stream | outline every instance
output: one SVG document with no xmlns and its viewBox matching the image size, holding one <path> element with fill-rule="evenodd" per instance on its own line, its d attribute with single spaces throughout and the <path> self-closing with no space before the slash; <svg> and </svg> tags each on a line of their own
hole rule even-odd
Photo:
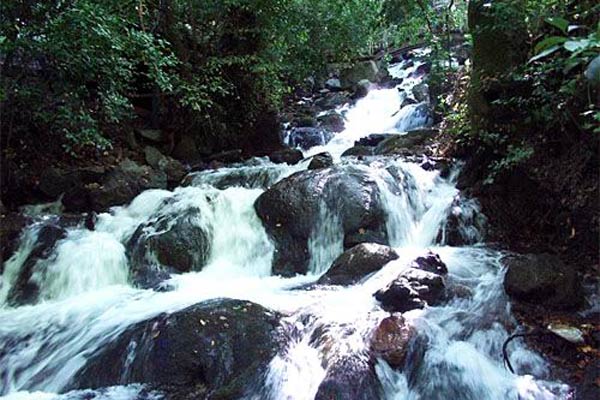
<svg viewBox="0 0 600 400">
<path fill-rule="evenodd" d="M 133 325 L 207 301 L 223 298 L 246 300 L 278 313 L 285 342 L 243 395 L 231 398 L 314 400 L 326 379 L 335 379 L 334 369 L 366 371 L 373 392 L 359 388 L 360 396 L 341 398 L 422 399 L 568 399 L 569 386 L 551 379 L 551 365 L 519 339 L 512 341 L 507 353 L 516 372 L 512 374 L 503 363 L 502 345 L 518 326 L 503 288 L 502 253 L 485 246 L 485 222 L 476 200 L 464 198 L 454 185 L 461 165 L 456 165 L 443 177 L 439 170 L 423 167 L 423 161 L 400 157 L 341 157 L 356 141 L 373 133 L 399 134 L 431 124 L 430 118 L 422 113 L 423 102 L 401 106 L 406 93 L 426 78 L 415 73 L 419 63 L 393 65 L 389 73 L 404 80 L 396 88 L 372 90 L 353 105 L 336 109 L 345 117 L 345 129 L 326 143 L 304 150 L 305 157 L 329 151 L 338 170 L 367 176 L 379 192 L 385 213 L 385 236 L 400 257 L 349 286 L 316 284 L 345 248 L 342 217 L 324 200 L 307 244 L 309 259 L 305 274 L 272 274 L 276 247 L 255 210 L 255 203 L 268 187 L 308 168 L 309 159 L 293 166 L 256 159 L 241 165 L 194 173 L 185 180 L 189 183 L 172 191 L 154 190 L 145 191 L 129 204 L 99 215 L 93 232 L 80 225 L 69 227 L 48 256 L 34 264 L 31 277 L 38 289 L 37 300 L 20 306 L 9 300 L 44 225 L 57 217 L 44 214 L 23 233 L 18 251 L 6 263 L 0 281 L 0 391 L 3 399 L 152 399 L 171 398 L 158 388 L 124 380 L 108 387 L 89 389 L 72 385 L 96 354 L 127 332 Z M 373 294 L 391 282 L 416 259 L 430 251 L 438 255 L 448 268 L 448 279 L 469 295 L 451 297 L 442 303 L 404 312 L 401 317 L 418 333 L 404 368 L 393 368 L 384 359 L 370 356 L 370 339 L 374 328 L 391 313 L 383 309 Z M 131 258 L 126 247 L 140 226 L 175 215 L 183 215 L 193 209 L 189 221 L 209 233 L 210 246 L 200 270 L 170 275 L 157 286 L 145 288 L 132 280 Z M 458 231 L 468 245 L 448 246 L 445 237 L 447 222 L 452 213 L 460 215 Z M 144 233 L 151 236 L 167 228 L 154 226 Z M 136 356 L 136 345 L 127 347 L 133 360 Z"/>
</svg>

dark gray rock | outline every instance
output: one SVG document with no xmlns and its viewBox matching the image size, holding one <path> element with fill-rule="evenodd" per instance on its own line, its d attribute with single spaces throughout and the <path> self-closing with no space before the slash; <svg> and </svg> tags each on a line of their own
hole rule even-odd
<svg viewBox="0 0 600 400">
<path fill-rule="evenodd" d="M 425 102 L 429 103 L 430 101 L 430 93 L 429 86 L 426 82 L 422 82 L 412 87 L 412 92 L 414 97 L 417 102 Z"/>
<path fill-rule="evenodd" d="M 399 136 L 395 133 L 372 133 L 365 137 L 361 138 L 357 141 L 354 142 L 355 146 L 365 146 L 374 147 L 378 145 L 385 140 L 391 138 Z"/>
<path fill-rule="evenodd" d="M 333 164 L 333 157 L 327 152 L 323 152 L 325 153 L 320 153 L 315 155 L 311 157 L 311 160 L 307 168 L 310 170 L 321 169 L 331 167 Z"/>
<path fill-rule="evenodd" d="M 269 157 L 270 161 L 277 164 L 286 163 L 290 165 L 294 165 L 301 161 L 304 158 L 301 150 L 290 148 L 285 148 L 270 154 Z"/>
<path fill-rule="evenodd" d="M 320 126 L 324 129 L 331 132 L 342 132 L 345 128 L 345 121 L 343 116 L 336 112 L 331 112 L 326 114 L 322 115 L 317 118 Z"/>
<path fill-rule="evenodd" d="M 299 147 L 306 150 L 316 146 L 323 145 L 329 142 L 333 136 L 331 133 L 321 128 L 315 128 L 305 127 L 303 128 L 294 128 L 290 131 L 288 140 L 290 145 L 293 147 Z"/>
<path fill-rule="evenodd" d="M 357 99 L 365 97 L 367 95 L 372 84 L 369 80 L 365 79 L 363 79 L 356 84 L 356 87 L 354 93 L 354 98 Z"/>
<path fill-rule="evenodd" d="M 546 254 L 511 255 L 504 260 L 507 270 L 504 281 L 504 287 L 507 294 L 514 300 L 557 309 L 574 309 L 580 307 L 583 303 L 583 292 L 580 279 L 576 271 L 566 265 L 556 256 Z"/>
<path fill-rule="evenodd" d="M 3 263 L 13 255 L 18 246 L 20 237 L 25 227 L 31 223 L 31 219 L 19 213 L 9 213 L 0 215 L 0 275 L 3 271 Z"/>
<path fill-rule="evenodd" d="M 170 157 L 163 155 L 159 150 L 152 146 L 146 146 L 144 149 L 146 163 L 156 170 L 162 171 L 166 174 L 168 183 L 170 187 L 177 186 L 185 176 L 187 171 L 182 163 Z"/>
<path fill-rule="evenodd" d="M 290 276 L 296 273 L 306 273 L 309 259 L 308 248 L 308 241 L 319 220 L 320 212 L 324 206 L 337 212 L 345 238 L 361 233 L 375 242 L 386 244 L 388 239 L 385 227 L 385 209 L 377 183 L 366 169 L 356 166 L 335 166 L 330 168 L 298 172 L 280 181 L 260 196 L 255 203 L 255 208 L 268 233 L 274 240 L 276 246 L 273 273 Z M 349 242 L 345 240 L 345 245 L 350 246 Z"/>
<path fill-rule="evenodd" d="M 446 264 L 441 260 L 440 256 L 432 252 L 428 252 L 425 256 L 418 257 L 411 263 L 411 267 L 425 271 L 441 275 L 447 275 L 448 271 Z"/>
<path fill-rule="evenodd" d="M 348 157 L 353 156 L 357 157 L 368 156 L 372 156 L 373 154 L 373 148 L 369 146 L 355 145 L 342 153 L 341 157 Z"/>
<path fill-rule="evenodd" d="M 381 269 L 385 265 L 391 261 L 399 257 L 393 248 L 387 246 L 374 243 L 361 243 L 346 251 L 335 260 L 327 272 L 319 279 L 318 283 L 325 284 L 346 285 L 355 283 L 366 276 Z"/>
<path fill-rule="evenodd" d="M 337 360 L 334 364 L 328 366 L 326 375 L 319 387 L 314 400 L 348 399 L 357 400 L 372 400 L 381 398 L 382 387 L 371 363 L 358 357 L 353 357 L 347 356 Z"/>
<path fill-rule="evenodd" d="M 380 142 L 376 147 L 374 153 L 377 155 L 405 155 L 422 154 L 427 152 L 426 143 L 437 135 L 439 131 L 432 129 L 420 129 L 410 131 L 402 135 L 394 135 Z"/>
<path fill-rule="evenodd" d="M 7 300 L 9 305 L 14 306 L 28 304 L 33 304 L 38 301 L 39 291 L 39 287 L 37 282 L 31 278 L 40 261 L 48 259 L 53 253 L 57 244 L 61 239 L 65 238 L 67 234 L 66 230 L 52 222 L 49 222 L 35 228 L 39 229 L 35 243 L 32 249 L 20 269 L 19 274 L 8 295 Z"/>
<path fill-rule="evenodd" d="M 140 129 L 136 132 L 143 138 L 156 143 L 160 143 L 165 141 L 165 136 L 161 130 L 153 129 Z"/>
<path fill-rule="evenodd" d="M 315 105 L 320 108 L 324 110 L 329 110 L 334 109 L 348 103 L 351 103 L 352 101 L 350 94 L 346 92 L 330 92 L 325 94 L 315 101 Z"/>
<path fill-rule="evenodd" d="M 432 253 L 428 253 L 425 257 L 419 257 L 412 262 L 410 267 L 403 272 L 385 288 L 377 291 L 374 295 L 384 309 L 391 312 L 405 312 L 410 310 L 423 308 L 427 305 L 435 305 L 439 304 L 446 299 L 446 284 L 442 274 L 447 274 L 447 269 L 445 265 L 438 256 Z"/>
<path fill-rule="evenodd" d="M 166 189 L 167 185 L 167 177 L 165 173 L 161 171 L 157 171 L 147 166 L 141 166 L 131 160 L 127 159 L 123 161 L 103 178 L 101 184 L 86 185 L 91 206 L 94 211 L 103 211 L 112 206 L 125 204 L 129 202 L 144 190 L 151 189 Z"/>
<path fill-rule="evenodd" d="M 219 299 L 194 305 L 172 314 L 164 314 L 131 326 L 115 340 L 103 346 L 88 358 L 86 365 L 74 378 L 68 389 L 95 388 L 133 383 L 143 383 L 167 393 L 166 398 L 180 399 L 199 398 L 241 398 L 259 382 L 270 361 L 280 348 L 281 344 L 277 329 L 279 324 L 279 315 L 261 306 L 245 301 L 226 299 Z"/>
<path fill-rule="evenodd" d="M 348 89 L 354 89 L 359 82 L 363 80 L 367 80 L 371 82 L 376 82 L 378 77 L 379 69 L 373 60 L 369 60 L 365 61 L 361 61 L 356 63 L 350 67 L 343 69 L 340 74 L 340 79 L 342 87 Z"/>
<path fill-rule="evenodd" d="M 161 215 L 147 223 L 139 226 L 127 243 L 127 254 L 130 260 L 132 278 L 136 284 L 142 287 L 155 287 L 172 273 L 178 273 L 201 270 L 208 258 L 210 251 L 210 233 L 200 223 L 200 209 L 191 209 L 174 215 L 170 214 Z"/>
</svg>

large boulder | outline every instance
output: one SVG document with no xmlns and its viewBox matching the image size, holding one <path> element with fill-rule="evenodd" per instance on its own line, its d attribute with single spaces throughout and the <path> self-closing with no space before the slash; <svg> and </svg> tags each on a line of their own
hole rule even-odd
<svg viewBox="0 0 600 400">
<path fill-rule="evenodd" d="M 167 398 L 176 399 L 207 398 L 242 398 L 246 392 L 259 382 L 270 361 L 281 347 L 281 341 L 278 333 L 279 315 L 259 305 L 239 300 L 219 299 L 194 305 L 172 314 L 163 314 L 148 320 L 132 325 L 115 340 L 99 348 L 88 360 L 85 366 L 72 380 L 69 389 L 96 388 L 120 384 L 143 383 L 168 394 Z"/>
<path fill-rule="evenodd" d="M 331 133 L 321 128 L 305 127 L 294 128 L 289 132 L 288 143 L 293 147 L 299 147 L 305 150 L 310 148 L 328 143 L 332 137 Z"/>
<path fill-rule="evenodd" d="M 149 222 L 139 226 L 127 243 L 127 253 L 131 263 L 131 274 L 134 282 L 142 287 L 153 287 L 168 277 L 170 273 L 182 273 L 194 270 L 198 271 L 204 266 L 210 254 L 210 230 L 203 224 L 199 209 L 192 208 L 183 212 L 160 215 Z"/>
<path fill-rule="evenodd" d="M 371 337 L 370 345 L 370 349 L 373 356 L 385 360 L 392 368 L 399 369 L 403 367 L 406 360 L 409 349 L 409 342 L 415 337 L 416 331 L 414 327 L 408 324 L 404 318 L 400 315 L 393 315 L 383 319 L 375 329 Z"/>
<path fill-rule="evenodd" d="M 582 305 L 584 299 L 580 279 L 576 271 L 566 265 L 556 256 L 548 254 L 530 254 L 526 255 L 516 255 L 505 258 L 504 263 L 507 269 L 504 281 L 504 287 L 507 294 L 514 300 L 557 309 L 573 309 Z"/>
<path fill-rule="evenodd" d="M 391 247 L 374 243 L 361 243 L 346 251 L 335 260 L 327 273 L 320 278 L 318 283 L 323 284 L 331 284 L 342 285 L 353 284 L 368 275 L 379 270 L 385 265 L 391 261 L 399 257 L 395 250 Z"/>
<path fill-rule="evenodd" d="M 335 166 L 330 168 L 298 172 L 282 180 L 261 195 L 255 203 L 255 208 L 267 231 L 274 241 L 276 248 L 273 264 L 274 273 L 289 276 L 298 273 L 306 273 L 309 260 L 308 241 L 321 220 L 320 215 L 324 209 L 334 210 L 337 215 L 344 238 L 344 248 L 350 248 L 361 242 L 374 242 L 384 244 L 388 243 L 385 221 L 386 214 L 381 194 L 376 181 L 369 170 L 360 166 Z"/>
<path fill-rule="evenodd" d="M 43 261 L 46 260 L 53 254 L 58 242 L 66 237 L 67 233 L 65 229 L 52 222 L 47 222 L 42 224 L 32 227 L 31 238 L 33 241 L 32 248 L 19 270 L 17 278 L 10 289 L 7 299 L 8 304 L 14 306 L 26 304 L 32 304 L 38 301 L 39 294 L 39 286 L 37 281 L 32 277 L 37 268 L 44 268 Z"/>
<path fill-rule="evenodd" d="M 162 171 L 157 171 L 147 166 L 141 166 L 131 160 L 126 159 L 104 177 L 100 184 L 88 185 L 89 195 L 92 209 L 96 211 L 103 211 L 112 206 L 125 204 L 129 202 L 144 190 L 151 189 L 165 189 L 167 186 L 167 175 Z"/>
<path fill-rule="evenodd" d="M 349 89 L 354 89 L 360 81 L 365 80 L 372 82 L 376 82 L 378 78 L 379 69 L 375 61 L 371 60 L 358 62 L 350 67 L 342 70 L 340 74 L 340 79 L 342 87 Z"/>
</svg>

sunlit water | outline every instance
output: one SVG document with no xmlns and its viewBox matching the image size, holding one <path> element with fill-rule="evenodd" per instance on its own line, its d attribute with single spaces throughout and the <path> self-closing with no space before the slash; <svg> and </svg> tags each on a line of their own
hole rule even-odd
<svg viewBox="0 0 600 400">
<path fill-rule="evenodd" d="M 501 346 L 516 326 L 502 288 L 501 254 L 481 246 L 454 248 L 436 244 L 438 233 L 456 206 L 467 216 L 459 231 L 472 242 L 482 238 L 480 226 L 474 222 L 479 214 L 477 202 L 469 199 L 457 205 L 458 191 L 451 179 L 442 179 L 437 171 L 425 171 L 416 164 L 387 158 L 363 164 L 380 188 L 386 208 L 388 238 L 401 257 L 356 285 L 345 287 L 312 286 L 310 290 L 297 289 L 316 281 L 343 250 L 343 235 L 336 211 L 323 208 L 308 244 L 311 256 L 308 274 L 287 278 L 270 275 L 274 248 L 254 210 L 254 201 L 267 187 L 293 173 L 306 168 L 306 161 L 296 166 L 277 166 L 260 159 L 253 165 L 202 172 L 190 179 L 191 185 L 171 191 L 153 190 L 142 193 L 130 204 L 100 215 L 95 232 L 72 227 L 49 259 L 34 267 L 33 277 L 40 289 L 40 299 L 34 306 L 8 307 L 7 296 L 38 235 L 37 225 L 24 232 L 20 249 L 5 265 L 0 290 L 0 393 L 7 399 L 105 399 L 160 399 L 161 393 L 147 392 L 142 385 L 119 386 L 98 391 L 82 391 L 60 395 L 73 376 L 84 366 L 87 358 L 135 323 L 209 299 L 223 297 L 246 299 L 284 313 L 290 339 L 284 350 L 272 360 L 259 392 L 247 394 L 247 399 L 313 399 L 330 366 L 345 358 L 367 364 L 369 336 L 380 320 L 389 315 L 378 306 L 372 294 L 395 278 L 413 259 L 429 250 L 438 253 L 449 268 L 449 280 L 465 287 L 473 295 L 454 299 L 444 305 L 405 313 L 405 317 L 428 342 L 421 366 L 398 373 L 380 359 L 375 368 L 383 399 L 566 399 L 567 386 L 549 381 L 549 365 L 517 339 L 511 344 L 509 355 L 517 373 L 513 376 L 503 365 Z M 211 249 L 207 264 L 201 271 L 172 276 L 166 292 L 138 289 L 131 284 L 125 245 L 139 225 L 166 215 L 182 213 L 192 208 L 201 210 L 195 223 L 211 232 Z M 346 128 L 327 145 L 309 150 L 306 155 L 328 150 L 339 162 L 352 163 L 357 161 L 340 161 L 339 155 L 358 139 L 374 132 L 401 132 L 424 123 L 412 114 L 413 106 L 400 109 L 401 95 L 397 89 L 374 90 L 346 112 Z M 408 77 L 413 69 L 399 66 L 392 71 L 404 77 L 403 88 L 408 90 L 421 79 Z M 398 191 L 388 167 L 395 167 L 404 183 Z M 314 341 L 314 332 L 320 332 L 321 339 Z"/>
</svg>

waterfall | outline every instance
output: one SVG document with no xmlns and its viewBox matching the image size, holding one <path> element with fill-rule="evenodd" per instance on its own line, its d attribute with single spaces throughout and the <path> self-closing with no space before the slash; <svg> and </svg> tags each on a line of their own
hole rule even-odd
<svg viewBox="0 0 600 400">
<path fill-rule="evenodd" d="M 95 232 L 79 226 L 70 227 L 45 258 L 35 263 L 30 280 L 37 289 L 37 300 L 28 305 L 14 305 L 8 301 L 38 240 L 43 218 L 23 232 L 18 250 L 4 266 L 0 289 L 0 390 L 3 399 L 161 399 L 165 394 L 144 386 L 144 382 L 65 393 L 73 379 L 93 356 L 138 323 L 214 298 L 245 299 L 282 313 L 281 329 L 287 341 L 269 363 L 262 379 L 245 392 L 245 399 L 314 399 L 325 379 L 340 368 L 352 367 L 372 374 L 382 399 L 567 399 L 568 386 L 552 380 L 549 363 L 520 340 L 513 341 L 509 353 L 517 374 L 510 374 L 503 365 L 502 344 L 517 325 L 502 287 L 502 253 L 485 247 L 483 240 L 485 221 L 475 199 L 464 198 L 455 185 L 454 173 L 444 179 L 437 170 L 427 170 L 409 159 L 396 157 L 355 160 L 341 159 L 341 154 L 358 140 L 372 133 L 403 134 L 407 130 L 429 124 L 418 103 L 401 107 L 405 94 L 423 79 L 413 74 L 421 63 L 410 66 L 402 63 L 390 69 L 392 75 L 404 78 L 397 88 L 373 90 L 353 106 L 335 110 L 346 115 L 346 128 L 327 144 L 306 150 L 306 157 L 327 150 L 339 165 L 355 165 L 373 179 L 385 212 L 385 236 L 399 257 L 351 286 L 327 286 L 316 282 L 344 250 L 344 227 L 337 210 L 323 202 L 307 245 L 309 259 L 308 274 L 289 277 L 273 275 L 271 270 L 276 247 L 254 209 L 255 201 L 267 188 L 307 167 L 306 161 L 295 166 L 275 165 L 265 160 L 189 175 L 186 188 L 145 191 L 129 204 L 99 215 Z M 442 304 L 405 312 L 403 317 L 420 335 L 411 351 L 420 360 L 404 371 L 395 370 L 384 359 L 371 360 L 369 350 L 374 328 L 388 316 L 372 295 L 410 267 L 412 261 L 430 250 L 438 254 L 449 269 L 448 281 L 468 294 L 455 297 Z M 188 270 L 177 274 L 172 267 L 162 286 L 147 288 L 136 282 L 131 259 L 132 237 L 153 238 L 173 229 L 184 214 L 187 222 L 208 239 L 207 253 L 195 258 Z M 144 260 L 150 267 L 159 262 L 155 249 L 144 254 Z M 448 246 L 450 233 L 459 235 L 468 246 Z M 127 348 L 131 359 L 135 357 L 136 345 Z M 171 252 L 201 250 L 182 248 Z"/>
</svg>

